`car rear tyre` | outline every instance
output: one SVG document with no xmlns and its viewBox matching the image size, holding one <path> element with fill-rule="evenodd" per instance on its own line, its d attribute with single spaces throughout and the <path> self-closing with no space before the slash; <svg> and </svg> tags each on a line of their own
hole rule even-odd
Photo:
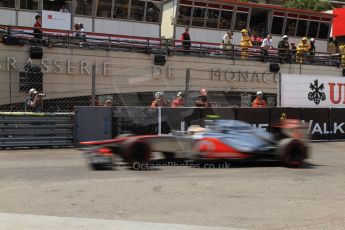
<svg viewBox="0 0 345 230">
<path fill-rule="evenodd" d="M 279 144 L 278 149 L 280 158 L 283 164 L 284 165 L 288 167 L 299 167 L 303 166 L 304 162 L 304 161 L 307 157 L 307 147 L 304 143 L 299 140 L 291 138 L 287 138 L 282 140 Z"/>
<path fill-rule="evenodd" d="M 135 141 L 129 143 L 126 149 L 126 156 L 125 158 L 131 168 L 135 170 L 147 170 L 151 167 L 149 167 L 149 162 L 151 159 L 151 150 L 150 146 L 147 142 L 139 140 L 135 140 Z"/>
</svg>

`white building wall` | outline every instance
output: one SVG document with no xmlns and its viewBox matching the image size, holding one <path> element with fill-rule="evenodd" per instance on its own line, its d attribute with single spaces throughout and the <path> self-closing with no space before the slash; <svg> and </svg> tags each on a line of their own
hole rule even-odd
<svg viewBox="0 0 345 230">
<path fill-rule="evenodd" d="M 33 26 L 35 22 L 35 16 L 39 14 L 38 12 L 26 11 L 18 11 L 18 26 L 33 27 Z"/>
<path fill-rule="evenodd" d="M 106 33 L 122 35 L 134 36 L 153 37 L 158 38 L 159 36 L 159 25 L 155 24 L 145 23 L 136 22 L 124 21 L 115 20 L 99 19 L 95 19 L 95 21 L 94 32 L 101 33 Z"/>
<path fill-rule="evenodd" d="M 4 9 L 0 9 L 0 24 L 7 25 L 16 25 L 16 11 L 14 10 Z"/>
</svg>

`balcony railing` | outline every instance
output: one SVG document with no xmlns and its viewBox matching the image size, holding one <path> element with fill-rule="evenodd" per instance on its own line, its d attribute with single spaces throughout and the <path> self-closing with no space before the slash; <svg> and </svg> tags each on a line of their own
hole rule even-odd
<svg viewBox="0 0 345 230">
<path fill-rule="evenodd" d="M 139 52 L 151 54 L 181 55 L 190 56 L 207 57 L 234 60 L 241 60 L 271 62 L 277 62 L 295 64 L 305 64 L 329 66 L 340 66 L 341 60 L 341 55 L 336 53 L 316 52 L 299 52 L 295 50 L 287 50 L 274 48 L 264 51 L 258 46 L 246 47 L 242 47 L 238 45 L 232 45 L 225 48 L 218 43 L 211 43 L 191 41 L 189 45 L 183 45 L 183 41 L 179 40 L 165 39 L 156 38 L 109 34 L 85 32 L 83 37 L 77 36 L 75 31 L 71 31 L 50 29 L 42 29 L 42 38 L 36 38 L 32 28 L 28 27 L 15 27 L 1 25 L 0 31 L 3 41 L 5 37 L 16 38 L 20 44 L 38 45 L 50 47 L 78 48 L 93 49 L 98 49 L 110 51 L 118 51 Z"/>
</svg>

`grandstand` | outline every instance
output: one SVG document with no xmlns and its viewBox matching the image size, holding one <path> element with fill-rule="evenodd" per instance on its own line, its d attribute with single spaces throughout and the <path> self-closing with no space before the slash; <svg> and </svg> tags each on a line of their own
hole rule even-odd
<svg viewBox="0 0 345 230">
<path fill-rule="evenodd" d="M 0 8 L 0 14 L 9 16 L 0 18 L 3 37 L 15 38 L 20 46 L 0 45 L 0 75 L 3 80 L 0 91 L 0 104 L 2 109 L 22 110 L 24 101 L 27 95 L 25 90 L 20 90 L 20 75 L 28 61 L 40 66 L 43 73 L 43 90 L 47 95 L 46 102 L 53 111 L 67 111 L 73 109 L 73 105 L 86 105 L 95 104 L 93 99 L 98 98 L 98 103 L 102 104 L 105 99 L 112 98 L 115 105 L 149 105 L 156 91 L 165 91 L 167 98 L 172 100 L 177 91 L 186 91 L 191 102 L 201 87 L 208 87 L 215 106 L 241 106 L 244 98 L 249 98 L 258 90 L 263 91 L 271 101 L 270 106 L 279 105 L 279 74 L 285 73 L 342 76 L 342 69 L 338 68 L 340 62 L 338 54 L 327 53 L 327 42 L 332 15 L 327 14 L 297 10 L 259 4 L 233 2 L 226 0 L 217 2 L 205 1 L 200 4 L 196 1 L 141 1 L 117 0 L 101 1 L 82 1 L 61 1 L 56 5 L 48 1 L 38 1 L 37 6 L 31 1 L 15 1 L 15 5 L 3 4 Z M 291 51 L 291 62 L 279 65 L 279 69 L 271 71 L 271 64 L 279 62 L 278 49 L 271 49 L 268 55 L 270 63 L 261 63 L 261 50 L 257 47 L 250 48 L 247 61 L 241 60 L 241 48 L 235 44 L 231 50 L 223 50 L 219 48 L 222 35 L 231 28 L 235 33 L 234 44 L 239 40 L 238 30 L 243 27 L 248 29 L 253 28 L 253 23 L 261 21 L 260 31 L 272 32 L 274 42 L 286 31 L 291 20 L 297 24 L 290 37 L 292 41 L 301 39 L 300 31 L 304 28 L 306 33 L 317 38 L 317 51 L 312 60 L 306 56 L 302 64 L 296 63 Z M 32 33 L 35 14 L 45 11 L 63 13 L 70 17 L 71 26 L 75 23 L 83 23 L 86 30 L 86 38 L 81 40 L 71 29 L 46 28 L 43 23 L 43 40 L 35 39 Z M 189 25 L 192 39 L 190 50 L 186 53 L 179 38 L 184 25 Z M 30 46 L 43 46 L 43 59 L 30 59 Z M 188 18 L 181 13 L 188 6 L 191 13 Z M 222 16 L 226 15 L 230 19 L 231 13 L 231 21 L 221 24 Z M 159 56 L 164 58 L 167 62 L 155 63 L 154 59 Z M 57 11 L 62 7 L 69 9 L 69 13 Z M 241 26 L 235 24 L 240 20 Z M 135 5 L 140 2 L 141 8 Z M 26 2 L 25 9 L 22 2 Z M 244 7 L 248 10 L 245 14 Z"/>
</svg>

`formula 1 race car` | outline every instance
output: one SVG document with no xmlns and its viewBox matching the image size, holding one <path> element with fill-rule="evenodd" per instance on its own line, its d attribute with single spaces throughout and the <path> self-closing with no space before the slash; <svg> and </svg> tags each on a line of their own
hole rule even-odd
<svg viewBox="0 0 345 230">
<path fill-rule="evenodd" d="M 84 142 L 79 143 L 84 146 L 84 155 L 91 168 L 96 170 L 110 168 L 120 159 L 128 163 L 129 167 L 136 169 L 143 169 L 154 160 L 160 159 L 177 160 L 175 159 L 196 160 L 204 159 L 209 160 L 215 159 L 234 160 L 246 160 L 273 159 L 282 162 L 284 166 L 293 167 L 298 167 L 303 165 L 304 161 L 308 156 L 308 139 L 306 134 L 307 126 L 298 120 L 293 120 L 285 119 L 276 124 L 272 125 L 271 132 L 256 128 L 247 123 L 236 120 L 205 120 L 205 128 L 193 125 L 188 128 L 186 132 L 173 132 L 172 134 L 160 135 L 123 135 L 111 140 Z"/>
</svg>

